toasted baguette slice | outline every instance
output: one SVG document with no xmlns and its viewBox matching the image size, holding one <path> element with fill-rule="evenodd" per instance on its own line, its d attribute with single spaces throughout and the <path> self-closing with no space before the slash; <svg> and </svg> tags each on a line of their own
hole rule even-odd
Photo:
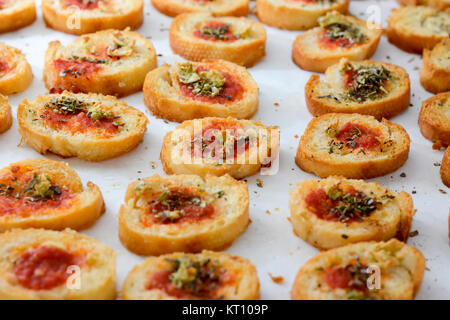
<svg viewBox="0 0 450 320">
<path fill-rule="evenodd" d="M 426 6 L 433 7 L 440 10 L 446 10 L 444 9 L 450 8 L 450 1 L 448 0 L 397 0 L 401 5 L 406 6 Z"/>
<path fill-rule="evenodd" d="M 42 0 L 42 8 L 44 21 L 48 27 L 60 31 L 71 34 L 80 35 L 108 29 L 117 29 L 122 30 L 128 27 L 134 30 L 140 27 L 143 22 L 143 0 L 92 0 L 88 1 L 80 0 Z"/>
<path fill-rule="evenodd" d="M 428 91 L 436 94 L 441 92 L 450 91 L 450 38 L 448 38 L 437 44 L 432 50 L 424 49 L 422 66 L 420 72 L 420 81 L 423 87 Z"/>
<path fill-rule="evenodd" d="M 148 73 L 144 85 L 144 94 L 145 104 L 155 116 L 172 121 L 181 122 L 188 120 L 206 117 L 233 117 L 239 119 L 249 119 L 255 114 L 258 108 L 258 87 L 251 75 L 245 68 L 230 62 L 219 60 L 213 60 L 196 63 L 184 62 L 171 66 L 164 65 Z"/>
<path fill-rule="evenodd" d="M 58 40 L 50 43 L 46 53 L 44 72 L 44 80 L 46 87 L 52 93 L 60 93 L 66 90 L 77 93 L 81 92 L 88 93 L 99 93 L 107 95 L 125 96 L 142 90 L 143 84 L 147 73 L 157 67 L 157 59 L 155 50 L 151 42 L 135 32 L 114 30 L 106 30 L 82 36 L 67 46 L 63 46 Z"/>
<path fill-rule="evenodd" d="M 245 231 L 249 223 L 249 199 L 248 188 L 245 182 L 240 182 L 227 175 L 220 177 L 210 176 L 202 177 L 191 175 L 176 175 L 168 177 L 161 177 L 156 175 L 130 184 L 125 197 L 125 204 L 121 207 L 119 215 L 119 237 L 124 246 L 134 253 L 145 255 L 157 255 L 175 252 L 199 252 L 204 249 L 211 250 L 221 250 L 227 248 L 241 233 Z"/>
<path fill-rule="evenodd" d="M 28 88 L 32 81 L 33 76 L 31 67 L 27 61 L 25 55 L 20 50 L 0 42 L 0 94 L 7 95 L 11 95 L 19 93 Z"/>
<path fill-rule="evenodd" d="M 312 115 L 319 116 L 328 113 L 355 113 L 371 115 L 380 120 L 384 118 L 390 118 L 409 108 L 410 98 L 410 80 L 407 72 L 401 67 L 388 63 L 368 60 L 352 62 L 344 58 L 339 63 L 327 68 L 324 80 L 320 81 L 320 76 L 312 75 L 305 87 L 305 94 L 306 104 Z"/>
<path fill-rule="evenodd" d="M 397 240 L 393 239 L 387 242 L 365 242 L 353 244 L 323 252 L 308 261 L 298 272 L 291 293 L 292 300 L 350 300 L 354 299 L 399 300 L 410 300 L 414 298 L 419 290 L 424 275 L 426 260 L 420 251 Z"/>
<path fill-rule="evenodd" d="M 317 72 L 325 72 L 328 67 L 337 63 L 343 58 L 355 61 L 367 59 L 371 57 L 375 52 L 382 34 L 381 26 L 373 24 L 369 29 L 369 23 L 351 16 L 345 16 L 335 11 L 328 13 L 319 19 L 320 26 L 307 31 L 299 35 L 295 40 L 293 45 L 292 56 L 294 62 L 301 68 L 305 70 Z"/>
<path fill-rule="evenodd" d="M 250 67 L 263 58 L 265 54 L 266 32 L 263 26 L 258 22 L 246 18 L 228 17 L 214 17 L 209 13 L 188 13 L 177 16 L 173 21 L 170 28 L 170 44 L 173 51 L 186 59 L 194 61 L 201 61 L 205 59 L 221 59 L 236 63 L 243 66 Z"/>
<path fill-rule="evenodd" d="M 439 149 L 442 147 L 446 147 L 450 145 L 450 92 L 445 92 L 436 95 L 428 99 L 423 102 L 419 117 L 419 125 L 421 132 L 425 138 L 431 140 L 434 144 L 433 148 Z"/>
<path fill-rule="evenodd" d="M 98 94 L 75 94 L 68 92 L 37 97 L 34 101 L 30 102 L 26 99 L 18 106 L 18 115 L 19 131 L 27 143 L 37 151 L 43 154 L 50 152 L 57 154 L 63 157 L 76 157 L 89 161 L 100 161 L 119 156 L 132 150 L 140 144 L 145 133 L 148 121 L 143 113 L 112 96 L 105 96 Z"/>
<path fill-rule="evenodd" d="M 247 16 L 249 11 L 249 4 L 250 0 L 151 0 L 154 7 L 160 12 L 170 17 L 174 17 L 184 13 L 201 12 L 208 12 L 215 16 Z"/>
<path fill-rule="evenodd" d="M 35 0 L 1 0 L 0 3 L 0 33 L 12 31 L 22 28 L 31 24 L 36 20 L 36 7 Z"/>
<path fill-rule="evenodd" d="M 398 169 L 405 163 L 408 157 L 410 145 L 410 138 L 404 128 L 385 119 L 378 121 L 372 116 L 353 114 L 340 114 L 330 113 L 314 119 L 309 123 L 299 143 L 296 158 L 297 165 L 306 172 L 310 172 L 322 178 L 334 175 L 338 175 L 354 179 L 367 179 L 385 175 Z"/>
<path fill-rule="evenodd" d="M 31 159 L 14 163 L 0 170 L 0 232 L 15 228 L 42 228 L 60 230 L 67 228 L 79 230 L 89 227 L 102 215 L 105 209 L 102 195 L 100 190 L 93 182 L 88 182 L 86 190 L 76 172 L 71 169 L 67 163 L 44 159 Z"/>
<path fill-rule="evenodd" d="M 336 11 L 342 13 L 347 13 L 350 0 L 322 1 L 315 0 L 311 1 L 283 0 L 257 0 L 256 4 L 257 14 L 260 21 L 268 25 L 278 28 L 292 30 L 306 30 L 317 26 L 319 17 L 324 16 L 327 12 Z"/>
<path fill-rule="evenodd" d="M 6 97 L 0 94 L 0 133 L 2 133 L 6 131 L 11 127 L 13 119 L 12 120 L 11 108 L 10 106 L 8 97 Z"/>
<path fill-rule="evenodd" d="M 259 122 L 247 120 L 238 120 L 231 118 L 206 118 L 189 121 L 185 121 L 173 131 L 169 132 L 164 138 L 160 157 L 164 170 L 168 174 L 193 174 L 204 176 L 209 174 L 217 176 L 228 174 L 237 179 L 244 178 L 255 174 L 262 168 L 268 168 L 276 158 L 278 153 L 280 140 L 280 132 L 278 128 L 265 126 Z"/>
<path fill-rule="evenodd" d="M 440 171 L 441 175 L 442 181 L 446 186 L 450 188 L 450 147 L 447 147 L 447 148 L 444 154 L 442 162 Z M 450 224 L 450 215 L 449 217 L 449 226 Z"/>
<path fill-rule="evenodd" d="M 26 230 L 15 230 L 0 234 L 0 299 L 6 300 L 111 300 L 116 298 L 116 254 L 114 250 L 92 238 L 75 232 L 68 229 L 64 231 L 54 231 L 39 229 L 28 229 Z"/>
<path fill-rule="evenodd" d="M 124 300 L 182 300 L 186 299 L 252 300 L 259 299 L 259 282 L 256 268 L 250 261 L 239 256 L 232 256 L 228 254 L 208 251 L 204 251 L 197 254 L 175 253 L 147 259 L 142 263 L 134 267 L 125 280 L 122 292 Z M 201 270 L 205 267 L 213 271 L 207 274 Z M 191 273 L 187 273 L 188 268 Z"/>
<path fill-rule="evenodd" d="M 334 176 L 323 180 L 308 180 L 298 184 L 290 193 L 290 209 L 291 213 L 290 220 L 295 234 L 315 247 L 322 250 L 326 250 L 362 241 L 386 241 L 394 238 L 406 242 L 408 238 L 414 212 L 412 196 L 405 192 L 398 193 L 382 187 L 377 182 L 367 183 L 362 180 L 348 180 L 344 178 Z"/>
<path fill-rule="evenodd" d="M 435 45 L 449 37 L 450 23 L 450 11 L 441 11 L 434 8 L 422 6 L 408 6 L 395 9 L 393 9 L 388 22 L 387 35 L 389 42 L 406 51 L 414 53 L 422 53 L 423 49 L 432 49 Z"/>
</svg>

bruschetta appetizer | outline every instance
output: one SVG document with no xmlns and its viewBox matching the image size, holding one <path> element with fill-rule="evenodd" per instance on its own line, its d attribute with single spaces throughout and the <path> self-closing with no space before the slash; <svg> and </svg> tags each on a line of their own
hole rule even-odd
<svg viewBox="0 0 450 320">
<path fill-rule="evenodd" d="M 214 17 L 209 13 L 189 13 L 177 16 L 173 21 L 170 28 L 170 45 L 173 51 L 183 57 L 189 60 L 196 61 L 220 59 L 226 60 L 243 66 L 250 67 L 263 58 L 265 54 L 266 32 L 263 26 L 258 22 L 246 18 L 228 17 Z"/>
<path fill-rule="evenodd" d="M 442 162 L 440 171 L 441 175 L 442 182 L 448 187 L 450 188 L 450 147 L 447 147 L 447 148 L 444 154 Z M 450 225 L 450 215 L 449 217 L 449 227 Z"/>
<path fill-rule="evenodd" d="M 42 0 L 42 8 L 44 21 L 48 27 L 60 31 L 71 34 L 80 35 L 108 29 L 117 29 L 122 30 L 128 27 L 134 30 L 140 27 L 143 22 L 143 0 Z"/>
<path fill-rule="evenodd" d="M 25 55 L 20 50 L 0 42 L 0 94 L 7 95 L 11 95 L 19 93 L 28 88 L 32 81 L 33 76 L 31 67 L 27 61 Z"/>
<path fill-rule="evenodd" d="M 306 104 L 312 115 L 319 116 L 328 113 L 356 113 L 375 116 L 377 119 L 390 118 L 400 113 L 408 108 L 410 103 L 410 80 L 407 72 L 401 67 L 388 63 L 368 60 L 360 61 L 349 61 L 344 58 L 339 63 L 327 68 L 325 78 L 321 81 L 319 75 L 312 75 L 305 87 L 305 94 Z"/>
<path fill-rule="evenodd" d="M 105 96 L 97 94 L 74 94 L 66 91 L 61 94 L 52 94 L 38 97 L 30 103 L 26 98 L 18 107 L 18 115 L 19 131 L 26 142 L 37 151 L 42 154 L 49 152 L 65 157 L 76 157 L 89 161 L 100 161 L 119 156 L 132 150 L 140 144 L 147 127 L 148 120 L 143 113 L 112 96 Z"/>
<path fill-rule="evenodd" d="M 292 299 L 297 300 L 413 300 L 420 288 L 425 271 L 426 261 L 422 253 L 415 248 L 397 240 L 393 239 L 387 242 L 363 242 L 334 249 L 321 253 L 308 261 L 298 272 L 291 293 Z"/>
<path fill-rule="evenodd" d="M 116 254 L 113 249 L 89 237 L 70 230 L 60 231 L 54 231 L 39 229 L 15 230 L 0 234 L 0 300 L 111 300 L 116 298 Z"/>
<path fill-rule="evenodd" d="M 125 204 L 121 207 L 119 215 L 119 237 L 124 246 L 133 252 L 142 255 L 157 255 L 175 252 L 199 252 L 203 250 L 222 250 L 228 247 L 241 233 L 245 231 L 249 223 L 249 196 L 246 182 L 240 182 L 227 175 L 222 177 L 208 176 L 204 178 L 192 175 L 176 175 L 165 177 L 156 175 L 130 184 L 125 197 Z"/>
<path fill-rule="evenodd" d="M 444 9 L 450 8 L 450 1 L 448 0 L 397 0 L 401 5 L 406 6 L 426 6 L 433 7 L 440 10 L 446 10 Z"/>
<path fill-rule="evenodd" d="M 245 178 L 257 173 L 262 168 L 270 167 L 278 154 L 280 139 L 280 132 L 278 128 L 265 126 L 258 122 L 247 120 L 238 120 L 231 118 L 205 118 L 196 120 L 186 121 L 175 129 L 167 134 L 164 139 L 160 157 L 164 170 L 168 174 L 194 174 L 202 176 L 209 174 L 217 176 L 228 174 L 237 179 Z"/>
<path fill-rule="evenodd" d="M 122 292 L 125 300 L 205 300 L 254 300 L 259 299 L 259 282 L 255 266 L 248 260 L 238 256 L 232 256 L 228 254 L 208 251 L 204 251 L 198 254 L 176 253 L 148 258 L 142 263 L 133 268 L 125 280 Z"/>
<path fill-rule="evenodd" d="M 244 67 L 221 60 L 199 62 L 181 62 L 172 66 L 164 65 L 148 73 L 144 85 L 144 97 L 146 105 L 155 116 L 169 120 L 179 122 L 206 117 L 233 117 L 239 119 L 249 119 L 255 114 L 258 108 L 258 87 L 251 75 Z"/>
<path fill-rule="evenodd" d="M 0 133 L 2 133 L 6 131 L 11 127 L 13 119 L 12 118 L 11 108 L 9 103 L 9 99 L 6 97 L 0 94 Z"/>
<path fill-rule="evenodd" d="M 450 91 L 450 38 L 448 38 L 437 44 L 432 50 L 426 49 L 423 50 L 423 57 L 422 66 L 420 72 L 420 81 L 423 87 L 428 91 L 436 94 L 441 92 Z"/>
<path fill-rule="evenodd" d="M 442 11 L 431 7 L 419 6 L 408 6 L 395 9 L 393 9 L 388 21 L 387 36 L 389 41 L 401 49 L 413 53 L 422 53 L 423 49 L 432 49 L 435 45 L 449 37 L 450 27 L 450 10 Z"/>
<path fill-rule="evenodd" d="M 295 30 L 306 30 L 317 26 L 319 17 L 324 16 L 327 12 L 336 11 L 342 13 L 347 13 L 350 0 L 257 0 L 256 4 L 257 14 L 260 21 L 270 26 L 282 29 Z"/>
<path fill-rule="evenodd" d="M 151 42 L 135 32 L 114 30 L 106 30 L 82 36 L 67 46 L 63 46 L 58 40 L 50 43 L 46 54 L 44 70 L 44 82 L 50 93 L 60 93 L 66 90 L 76 93 L 99 93 L 107 95 L 125 96 L 142 90 L 143 84 L 147 73 L 157 67 L 157 59 L 155 50 Z"/>
<path fill-rule="evenodd" d="M 408 158 L 410 145 L 410 138 L 404 128 L 385 119 L 379 121 L 370 116 L 355 114 L 343 114 L 329 113 L 314 119 L 309 123 L 300 141 L 295 159 L 298 166 L 305 171 L 313 173 L 321 178 L 325 178 L 332 175 L 338 175 L 353 179 L 367 179 L 385 175 L 396 170 L 402 166 Z"/>
<path fill-rule="evenodd" d="M 0 0 L 0 33 L 12 31 L 22 28 L 31 24 L 36 20 L 36 7 L 35 0 Z"/>
<path fill-rule="evenodd" d="M 215 16 L 247 16 L 249 11 L 249 4 L 250 0 L 151 0 L 154 7 L 160 12 L 169 16 L 174 17 L 184 13 L 203 12 L 207 12 Z"/>
<path fill-rule="evenodd" d="M 0 170 L 0 232 L 15 228 L 40 228 L 60 230 L 67 228 L 79 230 L 90 226 L 103 214 L 104 210 L 103 198 L 99 188 L 91 182 L 86 183 L 88 188 L 84 188 L 80 179 L 67 163 L 44 159 L 32 159 L 14 163 Z"/>
<path fill-rule="evenodd" d="M 299 35 L 294 41 L 292 54 L 293 60 L 299 67 L 305 70 L 317 72 L 324 72 L 329 67 L 339 62 L 343 57 L 353 61 L 363 60 L 371 57 L 375 52 L 382 34 L 381 27 L 374 24 L 369 26 L 367 22 L 351 16 L 345 16 L 338 12 L 334 11 L 328 13 L 319 19 L 320 26 L 307 31 Z"/>
<path fill-rule="evenodd" d="M 419 117 L 419 126 L 423 136 L 434 143 L 433 148 L 438 149 L 449 146 L 450 144 L 450 92 L 445 92 L 432 97 L 423 102 Z"/>
<path fill-rule="evenodd" d="M 297 185 L 290 193 L 290 209 L 291 213 L 290 220 L 295 234 L 315 247 L 322 250 L 326 250 L 362 241 L 386 241 L 394 238 L 406 242 L 408 238 L 412 220 L 415 213 L 411 196 L 405 192 L 398 193 L 382 187 L 377 182 L 367 183 L 361 180 L 350 180 L 340 177 L 333 176 L 323 180 L 307 180 Z"/>
</svg>

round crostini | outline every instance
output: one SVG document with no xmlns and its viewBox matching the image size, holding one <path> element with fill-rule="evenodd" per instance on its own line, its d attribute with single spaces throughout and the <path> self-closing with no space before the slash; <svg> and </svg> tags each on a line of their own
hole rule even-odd
<svg viewBox="0 0 450 320">
<path fill-rule="evenodd" d="M 440 172 L 442 181 L 446 186 L 450 188 L 450 147 L 447 147 L 446 151 L 445 151 L 441 165 L 441 167 Z M 450 225 L 450 215 L 449 217 L 449 227 Z"/>
<path fill-rule="evenodd" d="M 156 175 L 133 183 L 128 187 L 125 199 L 125 204 L 121 207 L 119 215 L 119 237 L 124 246 L 134 253 L 142 255 L 157 255 L 175 252 L 199 252 L 203 250 L 221 250 L 227 248 L 241 233 L 245 231 L 249 223 L 249 199 L 248 188 L 245 182 L 240 182 L 227 175 L 219 177 L 211 176 L 202 177 L 191 175 L 176 175 L 165 177 Z"/>
<path fill-rule="evenodd" d="M 350 0 L 257 0 L 256 4 L 257 14 L 260 21 L 273 27 L 290 30 L 306 30 L 317 26 L 319 18 L 328 12 L 335 11 L 342 13 L 347 13 Z"/>
<path fill-rule="evenodd" d="M 239 119 L 249 119 L 255 114 L 258 108 L 258 86 L 246 68 L 223 60 L 214 60 L 199 62 L 181 62 L 172 66 L 164 65 L 148 73 L 144 85 L 144 97 L 146 105 L 155 116 L 172 121 L 181 122 L 194 119 L 208 117 L 233 117 Z"/>
<path fill-rule="evenodd" d="M 307 31 L 299 35 L 295 40 L 293 45 L 292 56 L 294 62 L 301 68 L 305 70 L 317 72 L 325 72 L 327 68 L 339 62 L 343 57 L 353 61 L 363 60 L 371 57 L 375 52 L 382 34 L 382 28 L 375 24 L 370 24 L 367 22 L 351 16 L 345 16 L 338 12 L 334 11 L 328 13 L 319 19 L 320 26 Z"/>
<path fill-rule="evenodd" d="M 342 114 L 330 113 L 313 119 L 308 125 L 305 132 L 300 140 L 295 160 L 297 165 L 303 170 L 314 174 L 322 178 L 334 175 L 339 175 L 347 178 L 358 179 L 367 179 L 385 175 L 396 170 L 402 166 L 408 158 L 410 145 L 410 138 L 404 128 L 385 119 L 379 121 L 371 116 L 355 114 Z"/>
<path fill-rule="evenodd" d="M 8 97 L 6 97 L 0 94 L 0 133 L 2 133 L 6 131 L 11 127 L 13 119 L 12 118 L 11 108 L 10 106 Z"/>
<path fill-rule="evenodd" d="M 135 32 L 114 30 L 106 30 L 82 36 L 67 46 L 63 46 L 59 41 L 50 42 L 46 53 L 44 71 L 44 81 L 47 89 L 52 93 L 60 93 L 66 90 L 76 93 L 99 93 L 107 95 L 125 96 L 142 90 L 143 84 L 147 73 L 157 67 L 157 59 L 155 50 L 151 42 Z"/>
<path fill-rule="evenodd" d="M 255 266 L 248 260 L 238 256 L 232 256 L 228 254 L 207 251 L 196 254 L 176 253 L 146 259 L 143 263 L 134 267 L 125 280 L 122 292 L 123 300 L 199 300 L 254 300 L 259 299 L 259 282 Z"/>
<path fill-rule="evenodd" d="M 166 174 L 194 174 L 202 176 L 209 174 L 217 176 L 228 174 L 237 179 L 244 178 L 255 174 L 262 169 L 270 169 L 278 154 L 280 139 L 280 132 L 278 128 L 265 126 L 259 122 L 247 120 L 238 120 L 231 118 L 206 118 L 186 121 L 173 131 L 169 132 L 164 138 L 160 157 Z"/>
<path fill-rule="evenodd" d="M 437 9 L 444 10 L 450 7 L 450 1 L 448 0 L 397 0 L 401 5 L 406 6 L 428 6 L 433 7 Z"/>
<path fill-rule="evenodd" d="M 246 18 L 230 17 L 214 17 L 209 13 L 188 13 L 177 16 L 173 21 L 170 28 L 170 45 L 173 51 L 188 60 L 196 61 L 220 59 L 226 60 L 243 66 L 250 67 L 263 58 L 265 54 L 266 32 L 263 26 L 258 22 Z"/>
<path fill-rule="evenodd" d="M 325 77 L 322 82 L 319 75 L 312 75 L 305 87 L 305 98 L 307 106 L 312 115 L 319 116 L 328 113 L 355 113 L 371 115 L 380 120 L 384 118 L 390 118 L 400 113 L 408 108 L 410 103 L 410 80 L 407 72 L 401 67 L 388 63 L 368 60 L 351 62 L 344 58 L 338 63 L 326 69 Z"/>
<path fill-rule="evenodd" d="M 131 151 L 141 143 L 148 123 L 146 116 L 138 110 L 112 96 L 106 96 L 98 94 L 74 94 L 67 91 L 60 94 L 52 94 L 38 97 L 30 103 L 26 98 L 19 106 L 17 115 L 19 126 L 19 131 L 26 142 L 37 151 L 42 154 L 49 152 L 65 157 L 76 157 L 89 161 L 100 161 L 116 157 Z"/>
<path fill-rule="evenodd" d="M 24 91 L 32 83 L 33 76 L 31 67 L 27 61 L 25 55 L 20 50 L 0 42 L 0 94 L 7 95 L 13 95 Z"/>
<path fill-rule="evenodd" d="M 151 0 L 154 7 L 160 12 L 170 17 L 174 17 L 184 13 L 203 12 L 208 12 L 214 16 L 247 16 L 249 11 L 249 4 L 250 0 Z"/>
<path fill-rule="evenodd" d="M 423 87 L 428 91 L 436 94 L 441 92 L 450 91 L 450 38 L 447 39 L 439 43 L 431 50 L 425 48 L 423 51 L 423 57 L 422 66 L 420 72 L 420 81 Z"/>
<path fill-rule="evenodd" d="M 442 11 L 431 7 L 419 6 L 407 6 L 393 9 L 388 21 L 388 27 L 386 31 L 389 42 L 406 51 L 414 53 L 422 53 L 423 49 L 432 49 L 435 45 L 449 37 L 450 27 L 450 10 Z"/>
<path fill-rule="evenodd" d="M 0 33 L 12 31 L 22 28 L 31 24 L 36 20 L 36 7 L 35 0 L 0 0 Z"/>
<path fill-rule="evenodd" d="M 143 0 L 42 0 L 42 9 L 44 21 L 48 27 L 60 31 L 71 34 L 80 35 L 108 29 L 117 29 L 122 30 L 128 27 L 134 30 L 140 27 L 143 22 Z"/>
<path fill-rule="evenodd" d="M 423 102 L 419 117 L 419 126 L 423 136 L 434 143 L 433 148 L 438 149 L 449 146 L 450 144 L 450 92 L 445 92 L 436 95 L 428 99 Z"/>
<path fill-rule="evenodd" d="M 68 229 L 64 231 L 54 231 L 39 229 L 32 229 L 20 230 L 19 229 L 0 234 L 0 299 L 5 300 L 111 300 L 116 298 L 116 254 L 113 249 L 89 237 Z"/>
<path fill-rule="evenodd" d="M 415 297 L 420 288 L 425 271 L 426 261 L 422 253 L 415 248 L 397 240 L 393 239 L 387 242 L 363 242 L 342 247 L 323 252 L 309 260 L 298 272 L 291 293 L 292 300 L 401 300 L 411 300 Z"/>
<path fill-rule="evenodd" d="M 88 188 L 84 188 L 79 176 L 71 169 L 67 163 L 44 159 L 31 159 L 14 163 L 0 170 L 0 232 L 16 228 L 41 228 L 59 230 L 67 228 L 79 230 L 89 227 L 102 215 L 105 209 L 102 195 L 100 189 L 91 182 L 86 183 Z"/>
<path fill-rule="evenodd" d="M 333 176 L 322 180 L 307 180 L 297 185 L 290 193 L 290 209 L 291 213 L 290 220 L 295 234 L 315 247 L 322 250 L 326 250 L 362 241 L 386 241 L 394 238 L 406 242 L 408 238 L 413 217 L 415 213 L 411 196 L 405 192 L 398 193 L 382 187 L 377 182 L 367 183 L 362 180 L 350 180 L 340 177 Z"/>
</svg>

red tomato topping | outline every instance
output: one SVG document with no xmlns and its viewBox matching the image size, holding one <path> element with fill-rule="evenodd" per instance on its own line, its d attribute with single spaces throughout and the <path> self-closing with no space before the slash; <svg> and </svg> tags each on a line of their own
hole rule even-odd
<svg viewBox="0 0 450 320">
<path fill-rule="evenodd" d="M 9 0 L 0 0 L 0 9 L 6 5 L 7 4 Z"/>
<path fill-rule="evenodd" d="M 332 50 L 338 47 L 343 48 L 349 48 L 356 44 L 352 43 L 349 39 L 345 38 L 341 38 L 333 39 L 329 37 L 326 30 L 324 30 L 320 38 L 319 43 L 321 48 L 326 49 Z"/>
<path fill-rule="evenodd" d="M 330 199 L 326 192 L 322 189 L 316 189 L 308 193 L 305 199 L 306 204 L 309 210 L 315 213 L 319 218 L 327 220 L 338 220 L 334 215 L 330 215 L 331 210 L 336 207 L 338 202 L 334 200 Z"/>
<path fill-rule="evenodd" d="M 193 32 L 195 37 L 207 40 L 216 41 L 233 41 L 237 40 L 237 38 L 230 30 L 228 26 L 228 24 L 218 21 L 210 21 L 206 23 L 203 26 Z M 212 34 L 208 34 L 204 32 L 201 31 L 206 29 L 203 28 L 217 29 L 221 29 L 224 31 L 220 34 L 220 38 L 219 38 Z"/>
<path fill-rule="evenodd" d="M 67 6 L 75 6 L 83 10 L 87 10 L 94 9 L 98 8 L 99 2 L 102 0 L 64 0 Z"/>
<path fill-rule="evenodd" d="M 345 71 L 345 86 L 346 88 L 350 88 L 353 87 L 355 79 L 358 73 L 356 70 L 352 69 Z"/>
<path fill-rule="evenodd" d="M 359 148 L 369 150 L 379 146 L 380 142 L 378 139 L 379 133 L 373 129 L 365 127 L 359 124 L 355 124 L 348 122 L 340 128 L 335 138 L 337 140 L 346 144 L 346 146 L 354 149 Z"/>
<path fill-rule="evenodd" d="M 324 277 L 326 282 L 331 288 L 336 289 L 350 289 L 354 290 L 365 291 L 368 289 L 367 285 L 367 281 L 370 276 L 367 269 L 366 265 L 360 263 L 356 260 L 344 267 L 339 266 L 328 268 L 325 272 Z"/>
<path fill-rule="evenodd" d="M 1 59 L 0 60 L 0 76 L 2 76 L 8 73 L 10 70 L 8 62 Z"/>
<path fill-rule="evenodd" d="M 66 78 L 64 77 L 76 78 L 83 77 L 88 78 L 94 74 L 102 69 L 101 65 L 95 62 L 89 61 L 73 60 L 71 61 L 59 58 L 54 61 L 56 70 L 60 72 L 61 77 Z"/>
<path fill-rule="evenodd" d="M 14 273 L 18 282 L 25 288 L 35 290 L 48 290 L 61 285 L 66 281 L 70 274 L 67 271 L 69 266 L 75 265 L 79 265 L 81 262 L 79 257 L 63 249 L 41 245 L 37 248 L 26 251 L 17 259 L 14 265 Z"/>
</svg>

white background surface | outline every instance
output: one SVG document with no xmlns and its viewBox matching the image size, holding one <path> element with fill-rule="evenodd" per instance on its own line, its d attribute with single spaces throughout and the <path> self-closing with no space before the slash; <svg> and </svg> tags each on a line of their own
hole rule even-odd
<svg viewBox="0 0 450 320">
<path fill-rule="evenodd" d="M 281 130 L 280 172 L 276 175 L 268 177 L 253 176 L 248 179 L 250 195 L 250 215 L 252 222 L 247 230 L 227 251 L 250 259 L 257 267 L 261 285 L 261 299 L 287 299 L 295 276 L 299 268 L 319 251 L 294 235 L 288 219 L 289 213 L 288 198 L 289 192 L 295 184 L 314 177 L 301 170 L 293 163 L 299 138 L 312 117 L 305 106 L 304 87 L 311 74 L 296 67 L 291 58 L 291 49 L 293 41 L 299 32 L 283 31 L 268 27 L 267 56 L 250 71 L 260 87 L 260 99 L 259 112 L 253 117 L 267 125 L 279 125 Z M 421 136 L 417 123 L 421 103 L 432 94 L 424 91 L 419 82 L 420 56 L 406 53 L 393 46 L 383 37 L 373 59 L 397 64 L 409 71 L 412 87 L 412 106 L 402 114 L 392 119 L 406 128 L 412 139 L 410 158 L 404 167 L 393 173 L 373 180 L 396 191 L 417 192 L 412 194 L 417 212 L 411 230 L 418 230 L 420 234 L 407 242 L 422 251 L 427 259 L 427 269 L 418 299 L 450 299 L 450 252 L 447 223 L 450 192 L 440 181 L 439 168 L 433 164 L 442 161 L 443 152 L 432 150 L 432 143 Z M 83 232 L 115 248 L 118 254 L 117 277 L 119 290 L 129 270 L 144 259 L 127 251 L 119 242 L 117 216 L 127 185 L 137 178 L 163 173 L 159 157 L 163 136 L 177 125 L 152 117 L 143 103 L 143 93 L 138 93 L 124 99 L 131 105 L 145 112 L 150 121 L 143 143 L 135 150 L 119 158 L 99 163 L 89 163 L 74 158 L 65 160 L 75 169 L 85 183 L 89 180 L 99 185 L 104 195 L 107 211 L 93 227 Z M 42 81 L 44 55 L 49 41 L 59 40 L 66 44 L 72 42 L 76 37 L 46 28 L 41 15 L 40 0 L 38 2 L 39 19 L 32 25 L 17 32 L 0 35 L 0 41 L 23 50 L 32 66 L 35 77 L 30 88 L 23 93 L 10 97 L 14 115 L 14 126 L 0 137 L 0 168 L 12 162 L 42 156 L 26 145 L 18 147 L 21 138 L 17 129 L 16 115 L 17 105 L 25 98 L 32 99 L 47 92 Z M 159 13 L 145 0 L 145 23 L 138 31 L 152 41 L 158 53 L 159 65 L 184 60 L 171 52 L 168 39 L 168 29 L 172 19 Z M 394 0 L 384 1 L 352 1 L 350 8 L 351 14 L 367 19 L 366 8 L 374 4 L 382 7 L 382 20 L 385 27 L 391 8 L 399 6 Z M 284 277 L 284 282 L 280 285 L 273 282 L 267 273 Z M 263 189 L 256 186 L 257 177 L 264 181 Z M 63 160 L 55 155 L 47 155 L 50 159 Z M 405 178 L 399 177 L 402 172 L 407 173 Z M 438 190 L 443 189 L 447 195 Z"/>
</svg>

